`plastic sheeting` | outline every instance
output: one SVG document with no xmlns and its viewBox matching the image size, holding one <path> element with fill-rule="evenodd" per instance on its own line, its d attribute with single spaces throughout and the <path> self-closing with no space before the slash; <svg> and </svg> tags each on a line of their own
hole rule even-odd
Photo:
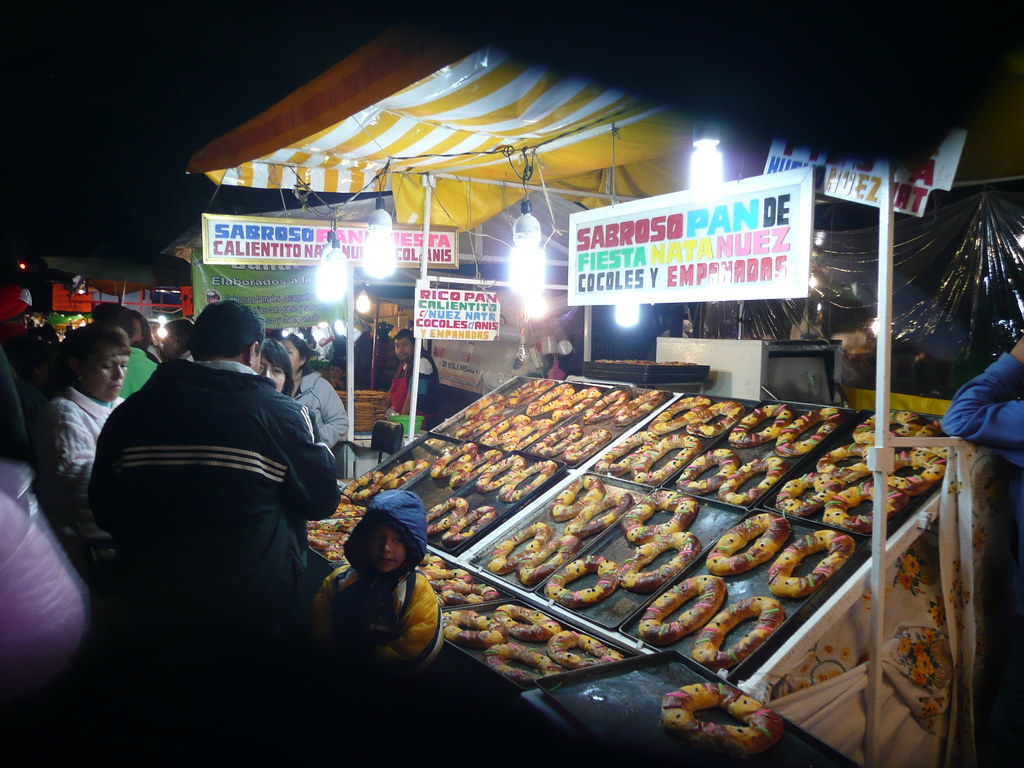
<svg viewBox="0 0 1024 768">
<path fill-rule="evenodd" d="M 892 392 L 948 399 L 961 384 L 978 373 L 1024 334 L 1024 194 L 987 191 L 937 209 L 922 219 L 907 217 L 896 222 L 894 235 Z M 877 313 L 878 229 L 817 233 L 811 273 L 816 283 L 806 300 L 713 303 L 691 307 L 697 319 L 695 335 L 710 338 L 837 338 L 843 341 L 844 362 L 843 383 L 849 387 L 875 387 L 875 331 L 871 328 Z"/>
</svg>

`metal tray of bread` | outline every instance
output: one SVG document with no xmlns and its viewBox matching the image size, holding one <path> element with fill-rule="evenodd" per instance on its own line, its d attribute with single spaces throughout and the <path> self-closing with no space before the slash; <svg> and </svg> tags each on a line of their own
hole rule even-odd
<svg viewBox="0 0 1024 768">
<path fill-rule="evenodd" d="M 618 441 L 587 466 L 591 471 L 623 477 L 655 487 L 666 484 L 696 458 L 718 447 L 732 428 L 757 402 L 744 400 L 684 394 L 670 403 L 643 424 L 642 428 Z M 703 422 L 695 418 L 697 413 L 703 413 Z"/>
<path fill-rule="evenodd" d="M 501 556 L 506 559 L 517 557 L 532 545 L 532 539 L 550 533 L 545 542 L 556 542 L 567 537 L 575 539 L 559 549 L 573 557 L 587 550 L 596 538 L 610 525 L 616 525 L 621 516 L 647 493 L 647 487 L 611 478 L 604 478 L 584 473 L 553 488 L 528 511 L 516 517 L 515 525 L 506 527 L 489 542 L 490 546 L 473 553 L 469 563 L 481 571 L 525 589 L 531 589 L 544 578 L 539 575 L 533 580 L 535 574 L 554 568 L 559 554 L 553 547 L 548 559 L 534 563 L 535 571 L 528 574 L 518 567 L 500 574 L 501 560 L 495 560 L 497 548 L 515 539 L 521 539 L 519 544 Z M 563 516 L 560 512 L 583 500 L 589 492 L 602 497 L 597 513 L 588 520 L 576 519 L 576 515 L 567 513 Z"/>
<path fill-rule="evenodd" d="M 589 557 L 601 557 L 615 565 L 617 573 L 629 558 L 638 554 L 639 544 L 628 539 L 625 525 L 641 507 L 663 496 L 670 503 L 659 505 L 668 507 L 673 511 L 657 511 L 641 523 L 651 527 L 650 533 L 669 533 L 677 527 L 680 533 L 690 533 L 696 539 L 688 545 L 684 540 L 679 541 L 690 553 L 682 569 L 687 571 L 722 534 L 743 518 L 742 512 L 727 505 L 713 504 L 670 491 L 657 491 L 640 499 L 620 520 L 618 524 L 604 533 L 586 550 L 568 562 L 553 575 L 560 578 L 579 560 Z M 631 615 L 649 603 L 661 589 L 658 585 L 642 591 L 626 589 L 621 580 L 616 581 L 614 589 L 603 598 L 585 605 L 573 607 L 560 603 L 555 596 L 553 587 L 548 591 L 549 578 L 535 588 L 540 599 L 552 600 L 561 605 L 562 609 L 570 611 L 600 626 L 611 629 L 618 627 Z M 669 549 L 638 569 L 647 575 L 661 568 L 668 569 L 654 579 L 662 578 L 677 565 L 672 562 L 680 554 L 674 549 Z M 565 584 L 564 588 L 576 592 L 595 588 L 600 580 L 605 591 L 609 579 L 591 571 Z M 665 528 L 678 509 L 681 518 L 672 529 Z"/>
<path fill-rule="evenodd" d="M 383 490 L 407 489 L 424 474 L 443 449 L 437 441 L 431 440 L 429 435 L 423 435 L 415 440 L 369 470 L 342 486 L 341 494 L 355 503 L 365 507 L 376 494 Z"/>
<path fill-rule="evenodd" d="M 426 508 L 428 523 L 428 542 L 453 554 L 459 554 L 467 549 L 548 488 L 557 483 L 565 465 L 519 452 L 504 452 L 488 449 L 501 456 L 497 468 L 513 461 L 519 464 L 520 469 L 511 463 L 507 469 L 494 473 L 494 466 L 466 474 L 467 480 L 451 487 L 459 479 L 458 475 L 433 477 L 429 470 L 407 488 L 421 497 Z M 516 471 L 530 473 L 517 484 L 513 478 Z M 503 485 L 498 485 L 503 478 L 510 481 Z M 490 478 L 490 485 L 484 484 Z"/>
<path fill-rule="evenodd" d="M 517 661 L 510 662 L 512 667 L 526 673 L 523 677 L 507 675 L 487 662 L 489 647 L 471 646 L 450 638 L 446 632 L 446 642 L 482 665 L 488 670 L 509 684 L 523 690 L 534 688 L 540 678 L 560 675 L 572 669 L 568 661 L 558 661 L 562 656 L 552 653 L 550 649 L 550 639 L 537 641 L 518 637 L 506 631 L 508 637 L 494 645 L 515 644 L 530 652 L 541 654 L 550 662 L 542 669 L 527 666 Z M 444 609 L 442 616 L 443 625 L 447 627 L 453 610 L 470 610 L 490 621 L 493 627 L 495 611 L 505 605 L 510 605 L 523 611 L 542 615 L 544 620 L 551 622 L 550 629 L 551 633 L 572 632 L 595 641 L 612 652 L 598 658 L 577 648 L 570 649 L 571 653 L 585 663 L 597 666 L 618 663 L 618 659 L 627 659 L 636 655 L 636 651 L 628 648 L 614 641 L 596 637 L 591 631 L 572 621 L 557 617 L 522 600 L 508 600 L 494 602 L 457 609 Z"/>
<path fill-rule="evenodd" d="M 848 428 L 830 442 L 824 443 L 808 455 L 806 463 L 764 498 L 761 506 L 796 518 L 862 536 L 870 536 L 874 512 L 873 479 L 867 467 L 867 449 L 874 445 L 873 411 L 860 411 L 849 421 Z M 892 532 L 931 498 L 940 488 L 945 469 L 946 449 L 936 448 L 932 450 L 901 449 L 896 451 L 896 470 L 890 480 L 893 509 L 889 516 L 887 531 Z M 897 437 L 943 436 L 937 416 L 893 409 L 890 434 Z M 832 502 L 836 490 L 852 499 L 861 498 L 860 504 L 837 511 Z M 825 476 L 840 481 L 829 488 Z M 912 429 L 907 427 L 908 421 L 916 424 Z M 823 484 L 815 488 L 815 481 Z M 780 501 L 780 493 L 786 501 Z"/>
<path fill-rule="evenodd" d="M 468 440 L 475 440 L 502 420 L 522 412 L 527 405 L 546 391 L 560 384 L 557 380 L 518 376 L 513 378 L 486 394 L 470 405 L 450 417 L 431 431 L 436 434 Z"/>
<path fill-rule="evenodd" d="M 853 546 L 853 554 L 809 594 L 803 597 L 780 597 L 769 589 L 769 572 L 784 550 L 802 538 L 822 531 L 832 533 L 821 526 L 812 526 L 799 521 L 788 520 L 790 532 L 777 551 L 760 564 L 742 573 L 720 576 L 726 587 L 726 596 L 716 615 L 732 604 L 749 597 L 765 597 L 777 601 L 782 607 L 783 619 L 773 632 L 746 658 L 721 670 L 713 670 L 730 680 L 742 680 L 755 670 L 838 588 L 856 571 L 859 564 L 870 555 L 870 543 L 858 537 L 848 536 Z M 695 643 L 701 638 L 699 629 L 672 643 L 656 644 L 644 639 L 638 629 L 646 609 L 675 585 L 689 578 L 709 575 L 707 563 L 717 543 L 717 539 L 693 564 L 655 596 L 646 606 L 629 617 L 619 628 L 622 633 L 642 641 L 650 648 L 676 650 L 691 659 Z M 793 571 L 794 577 L 806 577 L 821 562 L 826 552 L 808 554 Z M 720 646 L 723 651 L 754 627 L 757 619 L 747 619 L 730 631 Z M 784 520 L 779 514 L 755 511 L 736 521 L 742 522 L 761 514 Z M 683 606 L 681 610 L 693 607 L 691 603 Z M 748 545 L 741 548 L 743 553 L 749 551 Z"/>
<path fill-rule="evenodd" d="M 638 424 L 656 414 L 674 399 L 674 395 L 663 391 L 624 386 L 616 386 L 604 389 L 605 394 L 591 405 L 571 418 L 559 423 L 525 448 L 529 452 L 548 458 L 553 458 L 564 462 L 570 467 L 580 467 L 603 451 L 625 433 L 632 430 Z"/>
<path fill-rule="evenodd" d="M 762 401 L 749 409 L 747 413 L 713 448 L 697 457 L 663 485 L 704 498 L 712 499 L 746 508 L 762 505 L 764 498 L 776 490 L 788 479 L 803 472 L 808 463 L 808 453 L 820 445 L 830 445 L 848 431 L 848 423 L 852 416 L 852 411 L 835 408 L 823 409 L 819 407 L 775 401 Z M 829 416 L 828 427 L 828 431 L 811 437 L 813 425 L 803 432 L 806 448 L 802 440 L 788 442 L 794 447 L 783 453 L 778 452 L 784 436 L 751 446 L 742 443 L 737 428 L 757 414 L 778 414 L 767 419 L 744 433 L 757 432 L 774 427 L 783 429 L 801 418 L 811 419 L 821 415 Z M 706 467 L 702 473 L 693 474 L 697 467 Z M 732 471 L 727 471 L 728 461 L 734 462 Z"/>
<path fill-rule="evenodd" d="M 525 451 L 557 429 L 570 423 L 612 391 L 615 387 L 578 382 L 566 381 L 546 390 L 514 414 L 495 423 L 487 430 L 478 434 L 475 439 L 485 445 L 503 449 Z"/>
<path fill-rule="evenodd" d="M 637 656 L 611 665 L 586 668 L 538 681 L 537 685 L 545 699 L 572 724 L 584 733 L 597 751 L 603 747 L 620 754 L 631 754 L 637 762 L 656 765 L 747 766 L 753 764 L 786 768 L 854 768 L 857 764 L 785 718 L 783 735 L 777 743 L 752 758 L 739 758 L 702 749 L 681 741 L 667 733 L 662 724 L 662 702 L 666 694 L 688 685 L 703 683 L 722 684 L 721 680 L 677 653 L 669 651 Z M 714 722 L 737 724 L 729 716 L 717 709 L 701 711 L 700 718 Z"/>
<path fill-rule="evenodd" d="M 428 544 L 428 550 L 420 567 L 426 575 L 442 607 L 457 608 L 473 607 L 480 604 L 511 599 L 513 595 L 505 589 L 497 581 L 486 576 L 470 572 L 446 557 L 446 553 Z"/>
</svg>

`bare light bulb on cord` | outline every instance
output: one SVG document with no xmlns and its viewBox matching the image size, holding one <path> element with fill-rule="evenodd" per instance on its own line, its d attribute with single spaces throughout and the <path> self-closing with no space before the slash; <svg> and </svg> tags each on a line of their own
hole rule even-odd
<svg viewBox="0 0 1024 768">
<path fill-rule="evenodd" d="M 343 257 L 337 245 L 336 233 L 332 230 L 327 233 L 327 243 L 322 250 L 322 260 L 316 272 L 315 283 L 315 289 L 317 300 L 327 304 L 337 304 L 344 297 L 347 286 L 347 263 Z"/>
<path fill-rule="evenodd" d="M 362 265 L 364 276 L 379 279 L 389 277 L 394 273 L 396 266 L 396 256 L 393 235 L 392 219 L 384 207 L 384 201 L 382 197 L 377 197 L 375 209 L 367 219 L 368 229 L 363 242 L 363 254 Z"/>
<path fill-rule="evenodd" d="M 724 172 L 722 156 L 718 148 L 720 142 L 717 129 L 709 125 L 698 124 L 694 129 L 692 144 L 693 148 L 690 165 L 690 189 L 699 198 L 707 197 L 714 189 L 722 184 Z"/>
<path fill-rule="evenodd" d="M 545 316 L 548 311 L 548 303 L 543 293 L 538 292 L 529 294 L 524 298 L 524 311 L 528 318 L 540 318 Z"/>
<path fill-rule="evenodd" d="M 634 327 L 639 321 L 639 303 L 624 302 L 615 305 L 615 309 L 614 314 L 616 323 L 622 327 Z"/>
<path fill-rule="evenodd" d="M 532 207 L 529 200 L 524 199 L 521 204 L 521 216 L 514 222 L 512 231 L 513 243 L 509 258 L 509 289 L 516 293 L 527 294 L 532 292 L 538 284 L 542 284 L 544 280 L 544 254 L 541 244 L 541 230 L 539 222 L 531 213 Z"/>
<path fill-rule="evenodd" d="M 371 301 L 365 288 L 359 293 L 356 299 L 355 308 L 360 313 L 365 314 L 369 313 L 371 309 Z"/>
</svg>

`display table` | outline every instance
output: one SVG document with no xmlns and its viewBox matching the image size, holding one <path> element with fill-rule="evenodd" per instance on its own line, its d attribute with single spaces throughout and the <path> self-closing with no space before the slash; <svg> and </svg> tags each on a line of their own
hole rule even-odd
<svg viewBox="0 0 1024 768">
<path fill-rule="evenodd" d="M 889 527 L 882 570 L 886 597 L 881 632 L 871 630 L 870 558 L 852 560 L 849 568 L 805 604 L 789 603 L 791 621 L 756 654 L 718 674 L 766 704 L 847 760 L 864 763 L 868 712 L 883 711 L 874 722 L 875 747 L 901 765 L 975 764 L 974 723 L 985 637 L 980 608 L 991 581 L 990 566 L 997 566 L 996 542 L 1006 542 L 1005 522 L 993 513 L 1004 493 L 991 453 L 954 439 L 938 438 L 950 451 L 941 485 L 915 496 Z M 620 671 L 661 651 L 672 651 L 692 665 L 690 647 L 649 646 L 636 635 L 631 611 L 644 600 L 627 590 L 605 605 L 566 607 L 545 594 L 540 584 L 486 567 L 497 545 L 542 520 L 556 538 L 569 526 L 566 518 L 553 516 L 554 503 L 573 482 L 585 483 L 602 456 L 599 451 L 576 463 L 558 467 L 559 475 L 464 545 L 443 547 L 437 534 L 429 548 L 446 569 L 463 569 L 467 575 L 496 587 L 502 602 L 521 601 L 561 625 L 590 636 L 624 653 Z M 707 547 L 747 513 L 774 509 L 772 496 L 754 496 L 746 507 L 702 497 L 691 532 Z M 460 426 L 458 413 L 429 436 L 395 455 L 390 465 L 412 458 L 431 461 L 460 439 L 448 434 Z M 432 509 L 451 497 L 453 487 L 444 476 L 434 477 L 422 469 L 403 485 Z M 638 475 L 613 476 L 597 471 L 607 501 L 616 492 L 642 497 L 656 491 Z M 627 424 L 606 443 L 643 455 L 645 443 L 632 440 L 661 417 L 657 407 L 643 419 Z M 628 550 L 613 551 L 623 537 L 614 528 L 595 535 L 587 552 L 607 552 L 611 562 L 622 562 Z M 869 415 L 831 409 L 839 414 L 836 442 L 848 442 Z M 751 575 L 731 580 L 729 588 L 738 595 L 763 588 L 764 574 L 748 568 Z M 468 486 L 458 492 L 470 508 L 497 502 Z M 467 666 L 492 683 L 497 673 L 474 658 Z M 793 530 L 825 525 L 814 518 L 789 517 Z M 657 406 L 670 413 L 662 425 L 678 418 L 674 398 Z M 473 426 L 489 440 L 500 440 L 500 430 L 490 435 L 491 424 Z M 867 666 L 869 649 L 879 647 L 879 669 Z M 867 537 L 861 535 L 858 552 L 870 555 Z M 571 671 L 549 679 L 563 686 Z M 507 412 L 486 417 L 511 423 Z M 807 454 L 809 467 L 824 455 Z M 584 381 L 562 385 L 580 390 Z M 674 479 L 656 479 L 669 489 Z M 760 401 L 739 404 L 750 409 Z"/>
<path fill-rule="evenodd" d="M 975 702 L 981 677 L 985 629 L 979 613 L 991 567 L 998 567 L 994 544 L 1005 539 L 1005 523 L 992 513 L 1001 498 L 1002 487 L 989 452 L 964 443 L 951 455 L 942 489 L 888 536 L 887 546 L 886 643 L 883 649 L 884 687 L 879 694 L 884 715 L 880 730 L 883 755 L 896 756 L 893 763 L 934 766 L 974 763 Z M 844 755 L 863 765 L 867 704 L 867 664 L 871 602 L 868 586 L 870 563 L 866 560 L 844 586 L 833 594 L 792 637 L 739 686 Z M 544 609 L 557 615 L 559 607 L 547 605 Z M 600 636 L 602 627 L 587 628 Z M 472 558 L 459 558 L 465 566 Z"/>
</svg>

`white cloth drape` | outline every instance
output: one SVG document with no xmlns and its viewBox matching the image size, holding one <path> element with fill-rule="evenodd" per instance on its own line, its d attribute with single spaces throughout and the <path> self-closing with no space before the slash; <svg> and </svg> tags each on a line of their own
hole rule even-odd
<svg viewBox="0 0 1024 768">
<path fill-rule="evenodd" d="M 988 450 L 964 443 L 950 458 L 937 505 L 930 521 L 894 559 L 886 583 L 886 642 L 881 650 L 883 669 L 883 720 L 878 730 L 886 765 L 915 766 L 972 766 L 977 764 L 974 740 L 976 696 L 981 677 L 985 641 L 982 601 L 990 571 L 1000 566 L 998 541 L 1005 541 L 1009 525 L 1001 503 L 1005 496 L 1005 484 L 995 471 L 995 458 Z M 772 708 L 863 765 L 871 597 L 865 572 L 863 579 L 843 590 L 856 596 L 836 603 L 844 613 L 818 636 L 798 646 L 770 670 L 763 670 L 743 688 L 770 698 Z"/>
</svg>

